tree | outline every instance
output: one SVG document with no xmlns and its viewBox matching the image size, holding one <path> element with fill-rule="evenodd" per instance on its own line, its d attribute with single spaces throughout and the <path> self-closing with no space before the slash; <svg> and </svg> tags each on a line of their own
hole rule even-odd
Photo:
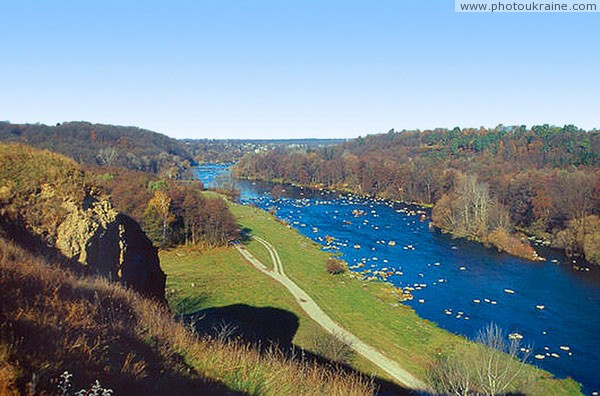
<svg viewBox="0 0 600 396">
<path fill-rule="evenodd" d="M 566 228 L 558 233 L 555 242 L 559 246 L 565 249 L 566 253 L 571 256 L 583 256 L 590 262 L 596 264 L 600 264 L 600 218 L 595 215 L 591 215 L 578 219 L 574 219 L 569 221 Z"/>
<path fill-rule="evenodd" d="M 454 191 L 442 197 L 435 206 L 433 214 L 434 223 L 443 230 L 456 236 L 485 241 L 490 232 L 500 226 L 505 226 L 507 216 L 506 211 L 491 195 L 487 184 L 478 181 L 476 175 L 459 175 Z"/>
<path fill-rule="evenodd" d="M 111 166 L 114 164 L 118 157 L 118 153 L 115 149 L 114 147 L 107 147 L 100 149 L 98 153 L 97 158 L 100 164 L 106 166 Z"/>
<path fill-rule="evenodd" d="M 520 377 L 526 364 L 529 354 L 527 353 L 519 357 L 520 338 L 516 337 L 511 337 L 507 343 L 508 338 L 503 330 L 499 327 L 492 323 L 479 332 L 474 340 L 482 345 L 477 348 L 475 369 L 477 374 L 478 386 L 483 393 L 491 396 L 503 394 L 510 390 L 515 390 L 515 383 L 519 382 Z M 520 386 L 527 385 L 528 379 L 522 378 Z"/>
<path fill-rule="evenodd" d="M 479 344 L 471 347 L 464 346 L 448 354 L 441 354 L 427 371 L 426 380 L 433 390 L 442 394 L 453 395 L 499 395 L 511 392 L 523 394 L 533 380 L 529 372 L 525 368 L 529 353 L 520 354 L 520 340 L 518 336 L 507 337 L 504 331 L 495 324 L 490 324 L 478 332 L 475 341 Z"/>
<path fill-rule="evenodd" d="M 351 341 L 346 339 L 343 334 L 335 333 L 331 334 L 327 333 L 323 333 L 313 337 L 313 347 L 315 352 L 321 356 L 337 364 L 347 364 L 351 363 L 355 355 Z"/>
<path fill-rule="evenodd" d="M 144 216 L 148 223 L 152 223 L 158 218 L 160 221 L 162 228 L 161 246 L 163 249 L 166 245 L 168 224 L 174 219 L 170 211 L 171 202 L 171 198 L 164 190 L 156 190 L 153 196 L 148 203 Z"/>
</svg>

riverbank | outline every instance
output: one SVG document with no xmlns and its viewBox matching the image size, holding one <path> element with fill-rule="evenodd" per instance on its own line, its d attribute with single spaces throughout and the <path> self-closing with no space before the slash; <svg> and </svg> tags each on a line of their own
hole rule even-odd
<svg viewBox="0 0 600 396">
<path fill-rule="evenodd" d="M 278 250 L 282 259 L 286 264 L 286 274 L 309 294 L 323 309 L 334 320 L 363 340 L 397 361 L 418 377 L 422 378 L 428 366 L 438 354 L 466 343 L 465 339 L 438 328 L 434 323 L 422 319 L 410 308 L 398 303 L 398 297 L 396 289 L 380 282 L 361 281 L 352 273 L 335 276 L 326 273 L 325 264 L 330 255 L 322 251 L 319 245 L 304 237 L 297 231 L 286 226 L 264 211 L 249 206 L 231 205 L 241 227 L 250 229 L 253 234 L 268 239 Z M 533 394 L 551 394 L 564 395 L 579 394 L 578 386 L 573 380 L 553 380 L 548 372 L 536 371 L 536 376 L 540 378 Z M 267 254 L 252 242 L 247 248 L 259 258 Z M 265 301 L 267 292 L 259 290 L 249 297 L 251 301 L 257 299 Z M 299 341 L 305 333 L 301 324 L 294 342 Z M 170 273 L 171 282 L 176 280 Z M 206 270 L 212 270 L 214 266 L 209 266 Z M 223 275 L 223 282 L 228 277 Z M 243 299 L 249 296 L 238 296 Z M 167 272 L 169 267 L 165 265 Z"/>
<path fill-rule="evenodd" d="M 441 227 L 432 219 L 431 228 L 447 234 L 457 239 L 463 239 L 478 243 L 488 248 L 494 248 L 501 252 L 517 257 L 532 261 L 545 261 L 544 257 L 540 256 L 533 246 L 530 243 L 527 238 L 520 238 L 516 235 L 508 233 L 505 229 L 497 229 L 492 231 L 484 238 L 458 234 L 452 230 Z M 327 191 L 331 193 L 339 193 L 351 195 L 367 199 L 371 199 L 418 207 L 424 210 L 430 210 L 432 214 L 435 209 L 435 205 L 421 202 L 410 202 L 400 201 L 394 198 L 384 194 L 364 194 L 353 190 L 345 186 L 327 187 L 322 184 L 309 184 L 305 185 L 296 183 L 288 183 L 283 180 L 278 178 L 266 180 L 256 178 L 235 176 L 241 180 L 252 181 L 261 181 L 269 183 L 276 183 L 301 188 L 306 188 L 317 191 Z M 565 249 L 556 248 L 561 251 Z"/>
</svg>

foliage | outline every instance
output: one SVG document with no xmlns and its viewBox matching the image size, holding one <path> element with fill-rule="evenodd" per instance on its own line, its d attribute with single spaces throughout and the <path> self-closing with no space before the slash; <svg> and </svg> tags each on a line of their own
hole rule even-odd
<svg viewBox="0 0 600 396">
<path fill-rule="evenodd" d="M 0 122 L 0 141 L 25 143 L 36 148 L 47 149 L 70 157 L 81 163 L 93 165 L 115 166 L 161 174 L 168 178 L 175 178 L 180 176 L 193 161 L 186 145 L 181 142 L 158 133 L 134 127 L 128 127 L 98 124 L 93 124 L 85 122 L 68 122 L 51 126 L 40 124 L 12 124 L 5 122 Z"/>
<path fill-rule="evenodd" d="M 491 194 L 487 183 L 479 182 L 474 175 L 459 175 L 452 191 L 442 196 L 435 206 L 432 215 L 432 219 L 437 226 L 444 231 L 451 233 L 457 237 L 462 237 L 486 243 L 495 246 L 500 250 L 516 256 L 534 260 L 538 258 L 537 254 L 529 244 L 521 241 L 511 234 L 510 229 L 509 212 Z"/>
<path fill-rule="evenodd" d="M 58 154 L 33 149 L 27 146 L 13 144 L 9 145 L 0 143 L 0 219 L 25 227 L 31 231 L 35 230 L 43 239 L 50 243 L 56 238 L 58 225 L 63 221 L 67 212 L 64 205 L 71 204 L 83 207 L 85 201 L 93 200 L 96 195 L 96 191 L 85 174 L 74 161 Z"/>
<path fill-rule="evenodd" d="M 198 181 L 191 181 L 160 179 L 157 175 L 145 172 L 134 171 L 121 168 L 89 167 L 86 169 L 95 175 L 94 181 L 109 194 L 117 209 L 129 215 L 143 224 L 144 230 L 151 240 L 158 246 L 170 246 L 182 244 L 204 244 L 212 246 L 225 244 L 237 237 L 237 225 L 222 198 L 217 196 L 207 197 L 202 193 L 203 185 Z"/>
<path fill-rule="evenodd" d="M 351 363 L 355 356 L 355 353 L 349 341 L 344 339 L 342 335 L 336 334 L 322 333 L 324 334 L 319 334 L 314 337 L 314 351 L 318 354 L 338 364 L 347 364 Z"/>
<path fill-rule="evenodd" d="M 165 247 L 167 236 L 167 229 L 174 219 L 174 217 L 171 212 L 171 205 L 172 199 L 167 193 L 162 190 L 156 190 L 153 196 L 148 203 L 144 215 L 146 228 L 151 239 L 155 240 L 159 238 L 162 249 Z M 159 231 L 156 230 L 158 224 Z"/>
<path fill-rule="evenodd" d="M 86 167 L 86 172 L 94 176 L 94 184 L 103 189 L 110 197 L 110 199 L 116 209 L 120 212 L 126 214 L 141 223 L 143 219 L 144 213 L 148 202 L 152 197 L 155 190 L 154 186 L 159 183 L 158 176 L 152 173 L 131 170 L 123 168 L 91 167 Z"/>
<path fill-rule="evenodd" d="M 171 183 L 165 192 L 171 199 L 169 214 L 173 220 L 168 227 L 167 233 L 168 243 L 173 245 L 184 244 L 204 244 L 210 246 L 224 245 L 237 238 L 238 234 L 238 227 L 236 221 L 223 198 L 218 196 L 206 196 L 196 188 L 175 183 Z"/>
<path fill-rule="evenodd" d="M 474 175 L 460 175 L 457 179 L 455 186 L 451 193 L 443 196 L 438 202 L 432 215 L 434 221 L 441 228 L 457 236 L 480 240 L 486 239 L 490 232 L 497 227 L 506 227 L 508 222 L 508 213 L 490 194 L 489 186 L 485 183 L 479 182 Z"/>
<path fill-rule="evenodd" d="M 585 256 L 587 260 L 600 265 L 600 218 L 595 215 L 590 215 L 578 219 L 570 220 L 566 228 L 558 233 L 555 241 L 556 245 L 564 248 L 569 253 L 574 256 Z"/>
<path fill-rule="evenodd" d="M 537 259 L 537 254 L 533 248 L 527 243 L 520 240 L 508 232 L 503 228 L 498 227 L 488 235 L 487 240 L 490 244 L 496 246 L 499 251 L 503 251 L 515 256 L 530 259 Z"/>
</svg>

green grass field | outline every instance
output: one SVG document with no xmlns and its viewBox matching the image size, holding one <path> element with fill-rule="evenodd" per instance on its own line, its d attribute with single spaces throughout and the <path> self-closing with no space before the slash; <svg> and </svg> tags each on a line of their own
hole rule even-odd
<svg viewBox="0 0 600 396">
<path fill-rule="evenodd" d="M 279 252 L 287 275 L 312 296 L 327 314 L 343 326 L 367 343 L 378 348 L 389 357 L 396 360 L 415 375 L 422 378 L 427 367 L 436 355 L 465 343 L 465 339 L 438 328 L 435 324 L 421 318 L 410 308 L 398 303 L 392 286 L 379 282 L 367 282 L 356 279 L 349 273 L 333 276 L 326 273 L 325 264 L 330 255 L 322 251 L 319 246 L 265 212 L 256 208 L 232 204 L 231 208 L 241 227 L 250 229 L 252 233 L 269 241 Z M 313 336 L 321 331 L 316 324 L 305 315 L 284 288 L 252 268 L 232 248 L 224 248 L 213 251 L 200 253 L 182 249 L 161 253 L 161 263 L 168 276 L 168 296 L 170 303 L 187 313 L 201 308 L 215 307 L 242 302 L 254 306 L 269 306 L 284 309 L 297 314 L 300 320 L 300 326 L 293 342 L 302 347 L 309 347 Z M 549 375 L 540 371 L 538 375 L 540 379 L 533 394 L 573 395 L 580 394 L 577 384 L 573 380 L 559 381 L 548 379 Z M 271 267 L 271 260 L 265 248 L 256 242 L 251 242 L 246 246 L 258 258 Z M 357 358 L 356 367 L 366 372 L 377 372 L 370 363 Z"/>
<path fill-rule="evenodd" d="M 313 335 L 321 332 L 320 326 L 304 315 L 292 296 L 280 285 L 274 280 L 261 274 L 248 264 L 233 247 L 225 247 L 202 252 L 183 248 L 160 252 L 160 257 L 163 269 L 168 274 L 167 289 L 167 297 L 171 306 L 176 309 L 178 313 L 188 314 L 202 309 L 220 307 L 243 303 L 256 307 L 273 307 L 296 313 L 299 318 L 300 326 L 293 341 L 298 346 L 308 346 Z"/>
</svg>

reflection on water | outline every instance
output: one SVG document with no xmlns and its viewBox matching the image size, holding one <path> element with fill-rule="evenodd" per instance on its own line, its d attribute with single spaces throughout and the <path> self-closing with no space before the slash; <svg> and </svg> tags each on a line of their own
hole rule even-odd
<svg viewBox="0 0 600 396">
<path fill-rule="evenodd" d="M 533 352 L 531 362 L 561 377 L 570 376 L 584 384 L 586 394 L 600 389 L 600 307 L 600 271 L 577 265 L 577 270 L 571 261 L 556 250 L 540 248 L 540 253 L 548 260 L 544 262 L 532 262 L 510 256 L 468 241 L 454 239 L 429 230 L 429 212 L 413 206 L 334 193 L 286 186 L 282 198 L 276 201 L 269 195 L 274 185 L 262 182 L 239 181 L 243 201 L 267 209 L 274 208 L 279 218 L 285 220 L 304 235 L 321 244 L 327 249 L 339 252 L 353 270 L 362 273 L 365 278 L 383 278 L 397 286 L 411 288 L 414 299 L 407 302 L 422 317 L 435 322 L 447 330 L 470 337 L 489 322 L 497 323 L 510 333 L 517 332 L 523 336 L 523 342 L 532 346 Z M 225 165 L 212 165 L 199 168 L 199 176 L 208 186 L 216 174 L 227 171 Z"/>
</svg>

